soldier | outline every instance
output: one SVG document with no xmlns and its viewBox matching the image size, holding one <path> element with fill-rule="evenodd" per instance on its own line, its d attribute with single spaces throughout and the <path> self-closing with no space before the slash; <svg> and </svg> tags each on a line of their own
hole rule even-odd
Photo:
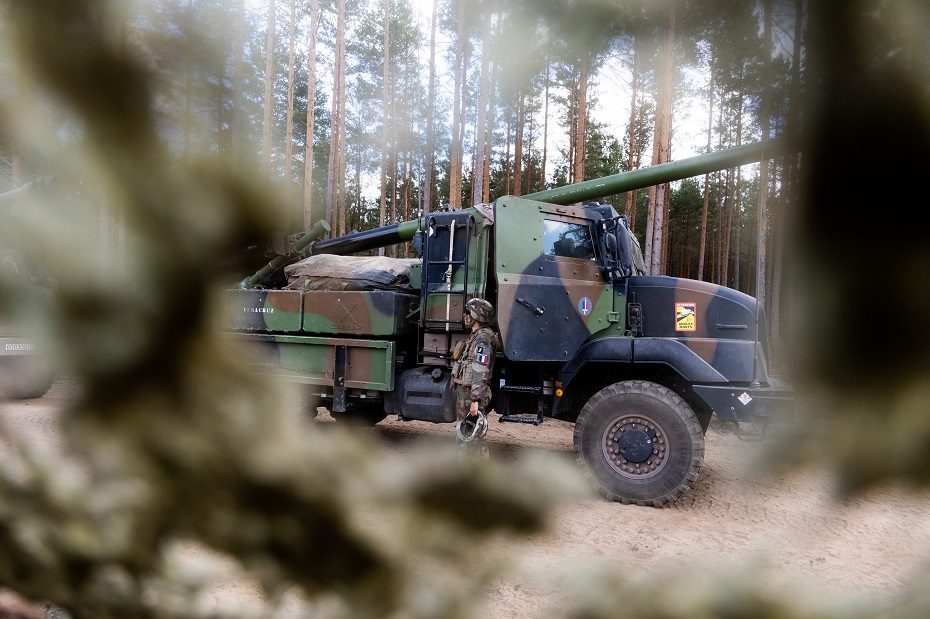
<svg viewBox="0 0 930 619">
<path fill-rule="evenodd" d="M 482 452 L 486 451 L 482 438 L 488 427 L 484 416 L 491 398 L 490 383 L 496 351 L 499 346 L 499 340 L 491 326 L 494 316 L 493 306 L 487 301 L 479 298 L 471 298 L 466 304 L 465 325 L 470 331 L 468 338 L 457 345 L 453 353 L 452 383 L 455 393 L 456 414 L 458 422 L 457 435 L 460 440 L 467 441 L 478 439 Z"/>
</svg>

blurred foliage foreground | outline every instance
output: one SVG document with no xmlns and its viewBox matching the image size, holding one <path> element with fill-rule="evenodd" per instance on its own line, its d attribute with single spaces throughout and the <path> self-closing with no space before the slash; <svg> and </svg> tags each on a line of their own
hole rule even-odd
<svg viewBox="0 0 930 619">
<path fill-rule="evenodd" d="M 269 195 L 227 162 L 203 158 L 180 165 L 160 135 L 151 80 L 143 58 L 128 53 L 102 2 L 34 0 L 0 5 L 11 25 L 5 51 L 16 72 L 16 95 L 3 111 L 4 130 L 73 189 L 65 201 L 46 200 L 23 215 L 20 226 L 2 235 L 29 259 L 54 259 L 57 282 L 55 305 L 34 303 L 11 281 L 0 281 L 0 311 L 37 322 L 61 372 L 77 377 L 82 389 L 62 420 L 67 443 L 61 452 L 37 454 L 5 432 L 0 435 L 0 447 L 14 464 L 0 470 L 0 585 L 65 608 L 76 618 L 254 616 L 254 611 L 207 610 L 198 595 L 206 578 L 170 561 L 171 550 L 190 540 L 231 558 L 263 586 L 272 616 L 282 593 L 297 586 L 316 617 L 474 617 L 489 580 L 500 577 L 500 566 L 485 557 L 482 542 L 495 532 L 540 530 L 554 501 L 581 496 L 575 472 L 539 456 L 524 456 L 506 469 L 477 462 L 459 463 L 454 455 L 425 448 L 402 458 L 386 459 L 374 439 L 303 423 L 290 393 L 280 393 L 247 371 L 215 327 L 217 283 L 230 278 L 220 270 L 221 258 L 270 232 Z M 598 571 L 564 578 L 572 603 L 552 613 L 572 617 L 796 617 L 927 616 L 930 608 L 918 581 L 901 605 L 886 609 L 858 609 L 767 591 L 750 569 L 725 577 L 706 570 L 629 585 L 620 574 Z M 115 262 L 101 257 L 94 244 L 99 195 L 105 195 L 132 238 L 132 250 Z M 925 462 L 927 450 L 895 452 Z"/>
</svg>

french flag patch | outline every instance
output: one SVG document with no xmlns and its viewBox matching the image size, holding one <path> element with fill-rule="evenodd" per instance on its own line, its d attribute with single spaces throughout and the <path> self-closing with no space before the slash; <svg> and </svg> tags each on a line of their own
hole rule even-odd
<svg viewBox="0 0 930 619">
<path fill-rule="evenodd" d="M 487 350 L 484 344 L 479 344 L 476 348 L 476 354 L 475 359 L 477 363 L 484 365 L 488 365 L 489 359 L 489 355 Z"/>
</svg>

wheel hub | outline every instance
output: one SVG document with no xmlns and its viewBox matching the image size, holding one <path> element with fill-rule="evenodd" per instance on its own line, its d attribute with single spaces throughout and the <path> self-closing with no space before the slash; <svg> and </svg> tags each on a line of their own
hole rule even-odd
<svg viewBox="0 0 930 619">
<path fill-rule="evenodd" d="M 620 455 L 630 462 L 637 463 L 645 462 L 653 453 L 653 441 L 655 438 L 655 433 L 646 431 L 638 427 L 634 424 L 631 428 L 614 437 L 613 441 L 618 444 Z"/>
<path fill-rule="evenodd" d="M 604 456 L 609 465 L 620 475 L 633 478 L 647 478 L 655 475 L 662 470 L 669 460 L 667 439 L 662 428 L 647 418 L 635 415 L 625 415 L 617 418 L 606 428 L 601 443 Z"/>
</svg>

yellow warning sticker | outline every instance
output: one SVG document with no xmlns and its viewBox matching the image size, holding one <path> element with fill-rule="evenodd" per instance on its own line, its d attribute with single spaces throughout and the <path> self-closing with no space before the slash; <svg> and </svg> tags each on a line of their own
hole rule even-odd
<svg viewBox="0 0 930 619">
<path fill-rule="evenodd" d="M 675 331 L 692 332 L 696 331 L 696 303 L 688 303 L 676 302 L 675 307 Z"/>
</svg>

